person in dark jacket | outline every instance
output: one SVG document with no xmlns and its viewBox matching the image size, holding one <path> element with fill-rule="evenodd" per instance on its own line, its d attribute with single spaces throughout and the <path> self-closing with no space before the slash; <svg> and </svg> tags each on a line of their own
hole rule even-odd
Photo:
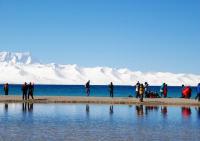
<svg viewBox="0 0 200 141">
<path fill-rule="evenodd" d="M 144 86 L 145 90 L 145 97 L 147 97 L 149 93 L 149 85 L 146 81 Z"/>
<path fill-rule="evenodd" d="M 9 84 L 7 82 L 4 86 L 4 89 L 5 95 L 8 95 L 9 91 Z"/>
<path fill-rule="evenodd" d="M 33 95 L 34 91 L 34 84 L 30 82 L 30 84 L 28 86 L 28 100 L 31 95 L 32 100 L 33 99 L 34 99 Z"/>
<path fill-rule="evenodd" d="M 109 86 L 110 97 L 114 98 L 112 97 L 114 97 L 114 87 L 112 81 Z"/>
<path fill-rule="evenodd" d="M 27 100 L 27 98 L 28 86 L 26 82 L 22 85 L 22 98 L 23 100 Z"/>
<path fill-rule="evenodd" d="M 168 93 L 168 86 L 169 85 L 165 84 L 163 94 L 164 98 L 166 98 Z"/>
<path fill-rule="evenodd" d="M 200 101 L 200 82 L 197 87 L 197 96 L 194 98 L 199 100 L 197 101 Z"/>
<path fill-rule="evenodd" d="M 90 96 L 90 80 L 85 84 L 86 94 L 88 96 Z"/>
</svg>

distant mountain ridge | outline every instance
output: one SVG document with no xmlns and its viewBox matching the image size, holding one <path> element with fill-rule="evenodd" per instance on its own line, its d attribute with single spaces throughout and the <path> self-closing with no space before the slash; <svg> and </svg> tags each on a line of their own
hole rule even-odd
<svg viewBox="0 0 200 141">
<path fill-rule="evenodd" d="M 20 53 L 4 52 L 0 52 L 0 83 L 7 83 L 5 82 L 16 84 L 20 84 L 24 82 L 34 82 L 37 84 L 84 84 L 86 81 L 91 80 L 91 84 L 100 85 L 106 85 L 112 81 L 116 85 L 135 85 L 136 82 L 139 81 L 144 83 L 146 80 L 151 85 L 160 85 L 164 82 L 168 83 L 168 85 L 179 86 L 183 84 L 196 86 L 200 81 L 200 75 L 188 74 L 177 74 L 166 72 L 153 72 L 145 73 L 138 71 L 132 71 L 126 68 L 122 69 L 115 69 L 107 67 L 98 67 L 88 68 L 80 67 L 76 65 L 62 65 L 53 63 L 47 64 L 42 64 L 32 58 L 30 53 Z"/>
<path fill-rule="evenodd" d="M 0 62 L 3 63 L 12 63 L 16 64 L 17 63 L 28 64 L 32 63 L 32 58 L 30 53 L 29 52 L 21 53 L 4 52 L 3 52 L 0 52 Z"/>
</svg>

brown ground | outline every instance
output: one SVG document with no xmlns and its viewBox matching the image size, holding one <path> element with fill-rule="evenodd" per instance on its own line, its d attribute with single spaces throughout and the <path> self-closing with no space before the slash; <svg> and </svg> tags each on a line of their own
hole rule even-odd
<svg viewBox="0 0 200 141">
<path fill-rule="evenodd" d="M 144 102 L 139 102 L 139 99 L 133 98 L 118 98 L 100 97 L 78 97 L 60 96 L 36 96 L 34 100 L 29 100 L 26 102 L 37 103 L 84 103 L 103 104 L 127 104 L 129 105 L 134 104 L 139 105 L 137 104 L 150 105 L 159 105 L 178 106 L 200 106 L 200 102 L 197 101 L 193 99 L 189 99 L 173 98 L 162 98 L 148 99 L 144 99 Z M 21 96 L 0 96 L 0 103 L 20 103 L 25 102 L 27 101 L 23 101 Z"/>
</svg>

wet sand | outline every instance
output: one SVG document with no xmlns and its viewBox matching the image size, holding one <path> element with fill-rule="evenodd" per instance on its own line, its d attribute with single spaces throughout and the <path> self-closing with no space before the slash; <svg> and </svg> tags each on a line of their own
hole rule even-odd
<svg viewBox="0 0 200 141">
<path fill-rule="evenodd" d="M 162 98 L 148 99 L 144 98 L 144 102 L 139 102 L 139 99 L 133 98 L 121 98 L 99 97 L 78 97 L 60 96 L 37 96 L 33 97 L 35 98 L 34 100 L 30 100 L 24 101 L 21 96 L 0 96 L 0 102 L 3 103 L 20 103 L 24 102 L 39 103 L 83 103 L 102 104 L 125 104 L 130 105 L 134 104 L 136 105 L 140 104 L 147 105 L 158 105 L 185 106 L 200 106 L 200 102 L 197 101 L 193 99 L 189 99 L 173 98 Z"/>
</svg>

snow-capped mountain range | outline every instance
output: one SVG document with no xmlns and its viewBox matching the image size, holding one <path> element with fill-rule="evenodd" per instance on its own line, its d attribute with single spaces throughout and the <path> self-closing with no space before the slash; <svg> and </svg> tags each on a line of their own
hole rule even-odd
<svg viewBox="0 0 200 141">
<path fill-rule="evenodd" d="M 145 73 L 138 71 L 132 71 L 128 69 L 115 69 L 107 67 L 98 67 L 88 68 L 80 67 L 76 65 L 63 65 L 52 63 L 48 64 L 44 64 L 40 63 L 31 57 L 30 53 L 18 53 L 4 52 L 0 52 L 0 83 L 7 83 L 5 82 L 16 84 L 20 84 L 24 82 L 33 82 L 37 84 L 84 84 L 86 81 L 91 80 L 91 84 L 100 85 L 106 85 L 112 81 L 116 85 L 135 85 L 136 81 L 144 82 L 148 82 L 152 85 L 160 85 L 164 82 L 168 83 L 168 85 L 178 86 L 182 84 L 191 85 L 196 86 L 200 81 L 200 75 L 188 74 L 177 74 L 166 72 L 153 72 Z"/>
</svg>

